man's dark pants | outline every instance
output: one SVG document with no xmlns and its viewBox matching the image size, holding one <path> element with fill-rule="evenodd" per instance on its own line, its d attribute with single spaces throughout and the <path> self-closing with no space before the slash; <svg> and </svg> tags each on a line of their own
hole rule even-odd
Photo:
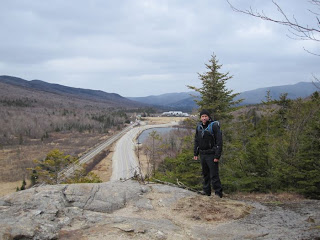
<svg viewBox="0 0 320 240">
<path fill-rule="evenodd" d="M 203 190 L 206 194 L 210 195 L 211 193 L 211 183 L 216 194 L 222 193 L 222 189 L 221 182 L 219 176 L 219 167 L 218 162 L 214 162 L 214 155 L 212 154 L 200 154 L 201 164 L 202 168 L 202 172 L 204 180 L 203 185 Z"/>
</svg>

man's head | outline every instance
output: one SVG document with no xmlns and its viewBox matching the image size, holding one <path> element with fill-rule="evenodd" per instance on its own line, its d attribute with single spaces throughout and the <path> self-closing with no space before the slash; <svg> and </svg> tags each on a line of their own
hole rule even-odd
<svg viewBox="0 0 320 240">
<path fill-rule="evenodd" d="M 203 124 L 206 124 L 210 119 L 211 121 L 211 117 L 209 111 L 208 111 L 205 109 L 203 109 L 200 113 L 200 117 Z"/>
</svg>

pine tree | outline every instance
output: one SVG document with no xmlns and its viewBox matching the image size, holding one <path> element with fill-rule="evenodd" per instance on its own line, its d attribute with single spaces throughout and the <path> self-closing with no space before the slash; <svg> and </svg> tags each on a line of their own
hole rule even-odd
<svg viewBox="0 0 320 240">
<path fill-rule="evenodd" d="M 75 159 L 69 155 L 63 155 L 65 154 L 57 149 L 55 149 L 49 152 L 44 160 L 34 160 L 34 161 L 37 165 L 35 169 L 34 169 L 37 173 L 41 180 L 49 184 L 57 184 L 58 180 L 59 172 L 69 164 L 76 160 Z"/>
<path fill-rule="evenodd" d="M 181 152 L 174 158 L 165 158 L 164 162 L 160 164 L 159 168 L 154 177 L 156 179 L 176 184 L 178 181 L 187 186 L 195 189 L 200 190 L 202 185 L 201 186 L 202 179 L 200 161 L 193 161 L 193 152 L 192 148 L 187 148 L 183 147 Z M 189 139 L 185 140 L 190 141 Z"/>
<path fill-rule="evenodd" d="M 203 74 L 199 74 L 199 78 L 202 82 L 202 87 L 198 88 L 193 86 L 188 86 L 188 88 L 192 89 L 200 93 L 201 100 L 194 99 L 195 101 L 200 108 L 201 109 L 206 109 L 212 113 L 214 112 L 214 116 L 218 119 L 227 119 L 231 118 L 230 111 L 232 106 L 236 104 L 241 102 L 242 100 L 233 101 L 238 94 L 239 93 L 233 94 L 233 90 L 228 90 L 225 85 L 228 80 L 232 78 L 229 74 L 229 72 L 225 73 L 221 73 L 220 68 L 221 70 L 222 65 L 219 65 L 215 55 L 213 54 L 208 64 L 205 64 L 208 71 Z"/>
</svg>

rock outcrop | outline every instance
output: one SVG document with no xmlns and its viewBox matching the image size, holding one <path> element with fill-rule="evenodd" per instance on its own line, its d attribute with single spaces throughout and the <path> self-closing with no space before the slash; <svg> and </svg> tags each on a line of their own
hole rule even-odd
<svg viewBox="0 0 320 240">
<path fill-rule="evenodd" d="M 140 184 L 134 181 L 122 181 L 97 184 L 78 184 L 47 186 L 38 187 L 11 194 L 0 199 L 0 239 L 121 239 L 261 239 L 315 239 L 319 231 L 320 218 L 319 213 L 320 208 L 319 201 L 306 201 L 303 208 L 293 207 L 284 209 L 280 206 L 269 206 L 265 205 L 198 195 L 192 192 L 182 189 L 165 185 L 153 184 Z"/>
</svg>

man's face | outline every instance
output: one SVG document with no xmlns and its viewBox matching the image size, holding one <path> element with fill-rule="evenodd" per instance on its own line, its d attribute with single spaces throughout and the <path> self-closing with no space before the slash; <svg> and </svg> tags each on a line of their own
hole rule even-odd
<svg viewBox="0 0 320 240">
<path fill-rule="evenodd" d="M 201 120 L 203 124 L 206 124 L 207 121 L 209 121 L 209 116 L 205 114 L 204 114 L 202 115 L 201 116 Z"/>
</svg>

